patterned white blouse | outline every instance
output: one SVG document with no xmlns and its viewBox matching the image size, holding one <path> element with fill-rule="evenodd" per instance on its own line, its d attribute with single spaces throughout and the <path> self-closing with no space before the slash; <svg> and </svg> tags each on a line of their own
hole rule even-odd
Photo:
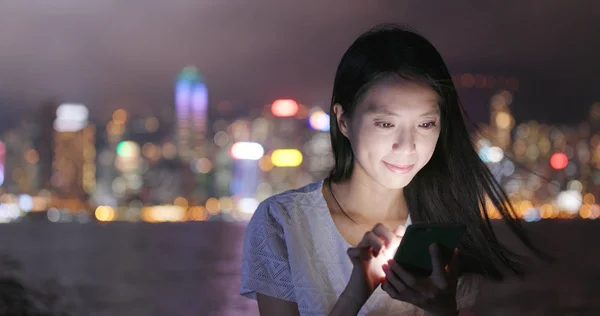
<svg viewBox="0 0 600 316">
<path fill-rule="evenodd" d="M 256 300 L 256 292 L 272 297 L 297 303 L 301 315 L 306 316 L 327 315 L 344 289 L 350 277 L 352 266 L 346 252 L 351 245 L 341 236 L 334 223 L 322 193 L 322 180 L 299 189 L 287 191 L 263 201 L 258 207 L 248 225 L 244 244 L 241 277 L 241 295 Z M 420 315 L 424 312 L 411 304 L 395 300 L 378 287 L 360 311 L 359 315 Z M 460 278 L 457 293 L 457 302 L 460 309 L 473 305 L 478 294 L 480 277 L 468 275 Z M 406 224 L 410 225 L 410 216 Z"/>
</svg>

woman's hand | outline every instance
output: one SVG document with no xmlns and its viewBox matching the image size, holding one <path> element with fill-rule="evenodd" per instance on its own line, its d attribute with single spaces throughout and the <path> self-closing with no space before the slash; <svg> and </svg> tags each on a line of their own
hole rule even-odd
<svg viewBox="0 0 600 316">
<path fill-rule="evenodd" d="M 458 250 L 455 249 L 451 260 L 446 268 L 442 264 L 440 251 L 438 246 L 434 244 L 430 246 L 430 250 L 433 270 L 431 275 L 425 278 L 421 277 L 415 277 L 400 266 L 392 259 L 383 268 L 386 275 L 386 279 L 381 288 L 395 299 L 407 302 L 419 307 L 429 313 L 435 315 L 458 315 L 456 300 L 456 293 L 458 273 Z"/>
<path fill-rule="evenodd" d="M 404 226 L 399 226 L 396 230 L 392 231 L 382 224 L 377 224 L 372 230 L 366 233 L 360 243 L 355 248 L 349 248 L 347 252 L 354 266 L 348 286 L 346 287 L 345 294 L 364 303 L 378 286 L 385 280 L 385 275 L 383 267 L 393 256 L 400 243 L 401 237 L 404 231 Z"/>
</svg>

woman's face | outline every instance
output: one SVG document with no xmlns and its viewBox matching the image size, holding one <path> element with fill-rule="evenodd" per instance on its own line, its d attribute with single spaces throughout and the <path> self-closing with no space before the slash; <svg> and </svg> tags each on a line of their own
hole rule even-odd
<svg viewBox="0 0 600 316">
<path fill-rule="evenodd" d="M 367 176 L 382 186 L 389 189 L 399 189 L 407 186 L 419 170 L 425 166 L 432 156 L 440 133 L 439 95 L 428 86 L 396 78 L 391 78 L 379 82 L 369 89 L 356 108 L 351 118 L 344 117 L 342 108 L 339 104 L 333 107 L 342 133 L 348 138 L 351 144 L 355 158 L 353 176 Z"/>
</svg>

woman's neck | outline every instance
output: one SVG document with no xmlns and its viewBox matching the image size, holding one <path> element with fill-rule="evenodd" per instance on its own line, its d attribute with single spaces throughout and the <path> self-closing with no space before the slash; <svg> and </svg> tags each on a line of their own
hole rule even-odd
<svg viewBox="0 0 600 316">
<path fill-rule="evenodd" d="M 354 168 L 353 174 L 350 179 L 345 181 L 331 184 L 332 193 L 340 204 L 342 211 L 354 221 L 363 224 L 370 224 L 390 222 L 402 222 L 406 220 L 409 213 L 402 189 L 388 189 L 376 182 L 360 168 Z"/>
</svg>

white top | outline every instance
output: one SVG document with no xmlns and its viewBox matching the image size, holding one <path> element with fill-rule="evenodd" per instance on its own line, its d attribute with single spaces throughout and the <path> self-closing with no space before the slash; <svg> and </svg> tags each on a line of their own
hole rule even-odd
<svg viewBox="0 0 600 316">
<path fill-rule="evenodd" d="M 296 190 L 287 191 L 269 198 L 259 205 L 248 225 L 244 244 L 241 277 L 241 295 L 255 300 L 257 293 L 297 303 L 301 315 L 327 315 L 346 286 L 352 270 L 352 264 L 346 252 L 351 245 L 342 237 L 334 223 L 322 193 L 323 180 Z M 360 311 L 359 315 L 422 315 L 422 310 L 410 304 L 392 299 L 379 286 Z M 480 276 L 469 276 L 459 278 L 457 294 L 457 302 L 460 309 L 473 305 L 478 292 Z M 410 224 L 410 216 L 406 224 Z"/>
</svg>

